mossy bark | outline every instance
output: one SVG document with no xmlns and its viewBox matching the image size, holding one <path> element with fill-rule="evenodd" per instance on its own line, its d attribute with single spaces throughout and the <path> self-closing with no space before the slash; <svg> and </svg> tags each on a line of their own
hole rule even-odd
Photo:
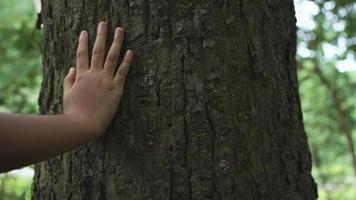
<svg viewBox="0 0 356 200">
<path fill-rule="evenodd" d="M 118 112 L 106 134 L 103 138 L 70 152 L 37 165 L 33 188 L 33 199 L 137 200 L 142 199 L 160 200 L 239 199 L 243 200 L 256 199 L 316 199 L 316 185 L 311 175 L 311 160 L 301 112 L 295 61 L 296 41 L 296 24 L 293 2 L 282 0 L 249 1 L 241 0 L 108 0 L 86 1 L 51 0 L 42 2 L 44 30 L 43 48 L 44 76 L 39 102 L 42 114 L 60 113 L 62 109 L 62 81 L 69 68 L 75 66 L 75 54 L 79 32 L 88 29 L 91 45 L 95 38 L 96 24 L 102 20 L 108 21 L 111 32 L 107 42 L 111 42 L 112 30 L 117 26 L 123 26 L 126 30 L 125 48 L 133 49 L 136 55 L 129 74 L 123 99 Z"/>
</svg>

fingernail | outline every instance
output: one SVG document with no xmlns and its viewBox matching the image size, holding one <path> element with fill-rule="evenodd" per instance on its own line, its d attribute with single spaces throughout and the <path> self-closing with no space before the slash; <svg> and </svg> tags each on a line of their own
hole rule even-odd
<svg viewBox="0 0 356 200">
<path fill-rule="evenodd" d="M 82 31 L 80 34 L 80 39 L 82 39 L 86 37 L 87 35 L 87 31 Z"/>
<path fill-rule="evenodd" d="M 121 28 L 116 28 L 115 33 L 115 39 L 117 40 L 123 36 L 124 32 L 125 31 Z"/>
<path fill-rule="evenodd" d="M 72 66 L 69 70 L 69 73 L 72 73 L 73 72 L 75 68 L 73 67 Z"/>
<path fill-rule="evenodd" d="M 103 32 L 106 24 L 106 22 L 100 22 L 98 28 L 98 32 Z"/>
<path fill-rule="evenodd" d="M 127 50 L 126 55 L 126 56 L 130 56 L 128 55 L 132 56 L 133 55 L 133 51 L 131 50 Z"/>
</svg>

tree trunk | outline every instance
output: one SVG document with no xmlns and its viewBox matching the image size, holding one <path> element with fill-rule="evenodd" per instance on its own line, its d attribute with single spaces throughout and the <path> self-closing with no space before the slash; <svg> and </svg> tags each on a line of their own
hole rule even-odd
<svg viewBox="0 0 356 200">
<path fill-rule="evenodd" d="M 127 30 L 125 46 L 135 50 L 136 56 L 130 71 L 123 99 L 118 112 L 105 136 L 99 140 L 37 165 L 33 188 L 33 199 L 137 200 L 142 199 L 160 200 L 239 199 L 243 200 L 256 199 L 313 199 L 317 198 L 316 185 L 311 175 L 311 159 L 301 113 L 295 62 L 296 31 L 293 1 L 197 0 L 110 0 L 84 1 L 52 0 L 43 2 L 43 13 L 44 33 L 43 46 L 44 78 L 39 102 L 42 114 L 60 113 L 62 109 L 62 80 L 69 68 L 75 65 L 75 54 L 79 32 L 87 29 L 90 35 L 90 45 L 94 43 L 96 24 L 101 20 L 108 20 L 111 32 L 108 42 L 111 42 L 114 27 L 121 25 Z"/>
</svg>

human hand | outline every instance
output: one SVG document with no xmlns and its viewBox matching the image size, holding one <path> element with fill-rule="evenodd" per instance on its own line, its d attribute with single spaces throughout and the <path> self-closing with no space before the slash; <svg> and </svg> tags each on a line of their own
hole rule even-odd
<svg viewBox="0 0 356 200">
<path fill-rule="evenodd" d="M 113 43 L 105 60 L 105 50 L 107 30 L 107 22 L 99 22 L 96 40 L 93 48 L 91 61 L 89 64 L 88 49 L 88 33 L 85 31 L 81 32 L 77 52 L 77 58 L 76 69 L 72 68 L 64 80 L 63 87 L 64 92 L 63 99 L 63 108 L 64 114 L 76 121 L 89 132 L 94 134 L 94 138 L 102 135 L 108 127 L 119 105 L 123 92 L 126 78 L 130 64 L 133 58 L 133 50 L 128 50 L 121 64 L 116 73 L 115 73 L 124 37 L 124 30 L 121 28 L 116 28 Z"/>
</svg>

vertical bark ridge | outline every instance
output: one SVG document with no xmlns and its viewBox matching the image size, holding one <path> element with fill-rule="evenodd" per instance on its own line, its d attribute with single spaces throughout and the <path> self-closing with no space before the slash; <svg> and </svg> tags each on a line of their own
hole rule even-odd
<svg viewBox="0 0 356 200">
<path fill-rule="evenodd" d="M 187 120 L 186 116 L 187 114 L 187 102 L 188 100 L 186 88 L 186 74 L 185 72 L 186 68 L 185 63 L 186 55 L 184 55 L 180 58 L 181 62 L 181 67 L 180 65 L 181 71 L 181 80 L 180 84 L 181 84 L 183 106 L 182 111 L 183 109 L 183 134 L 182 138 L 184 138 L 184 161 L 183 165 L 185 169 L 187 184 L 187 188 L 188 192 L 187 199 L 190 200 L 192 199 L 192 195 L 191 176 L 191 171 L 190 164 L 188 159 L 189 143 L 189 136 Z M 188 51 L 189 53 L 189 41 L 190 40 L 186 39 L 186 43 Z"/>
<path fill-rule="evenodd" d="M 209 109 L 208 105 L 206 103 L 205 106 L 206 118 L 210 128 L 211 132 L 211 161 L 212 179 L 213 194 L 212 196 L 216 194 L 219 200 L 222 200 L 220 193 L 217 187 L 216 181 L 215 180 L 216 176 L 215 167 L 215 146 L 217 134 L 211 118 L 210 116 Z"/>
</svg>

